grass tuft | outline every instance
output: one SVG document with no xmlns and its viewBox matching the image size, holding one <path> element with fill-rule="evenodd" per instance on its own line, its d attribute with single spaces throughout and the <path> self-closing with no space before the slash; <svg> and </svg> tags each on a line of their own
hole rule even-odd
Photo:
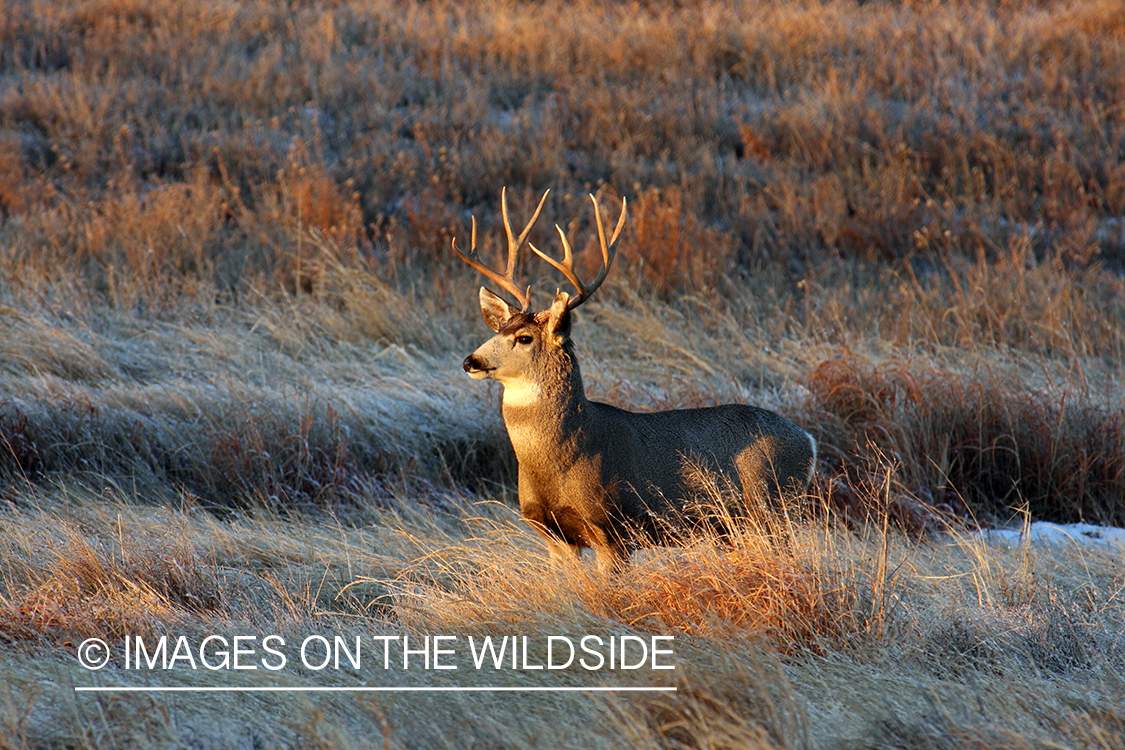
<svg viewBox="0 0 1125 750">
<path fill-rule="evenodd" d="M 1034 517 L 1060 522 L 1084 521 L 1112 525 L 1125 524 L 1125 411 L 1119 406 L 1101 404 L 1081 392 L 1047 386 L 1037 389 L 1005 377 L 983 373 L 972 378 L 940 370 L 892 363 L 873 368 L 863 367 L 853 359 L 841 357 L 821 362 L 806 381 L 810 391 L 810 406 L 827 417 L 817 425 L 831 459 L 848 468 L 862 463 L 862 455 L 873 449 L 895 460 L 902 483 L 928 504 L 971 513 L 982 520 L 1008 520 L 1016 511 L 1030 512 Z"/>
<path fill-rule="evenodd" d="M 1125 19 L 1120 0 L 909 3 L 698 1 L 684 3 L 344 0 L 242 5 L 206 0 L 0 0 L 0 747 L 31 747 L 391 747 L 1083 747 L 1123 747 L 1121 550 L 1111 546 L 995 544 L 979 526 L 1077 520 L 1125 525 L 1125 108 Z M 684 547 L 643 549 L 616 580 L 599 576 L 590 561 L 555 567 L 516 512 L 516 469 L 495 386 L 468 381 L 459 364 L 487 335 L 475 301 L 480 282 L 449 250 L 476 218 L 482 256 L 503 257 L 500 187 L 517 223 L 552 189 L 530 241 L 557 255 L 556 223 L 568 232 L 585 279 L 598 264 L 588 193 L 596 195 L 611 224 L 621 197 L 631 214 L 607 285 L 575 315 L 574 336 L 590 396 L 638 411 L 753 402 L 791 417 L 820 441 L 819 475 L 799 508 L 690 538 Z M 269 633 L 286 635 L 674 635 L 676 672 L 293 670 L 284 673 L 79 668 L 73 644 L 83 638 Z M 127 685 L 471 685 L 666 685 L 677 693 L 610 697 L 572 694 L 383 696 L 79 695 L 69 688 L 97 681 Z M 515 270 L 541 301 L 565 282 L 528 257 Z"/>
</svg>

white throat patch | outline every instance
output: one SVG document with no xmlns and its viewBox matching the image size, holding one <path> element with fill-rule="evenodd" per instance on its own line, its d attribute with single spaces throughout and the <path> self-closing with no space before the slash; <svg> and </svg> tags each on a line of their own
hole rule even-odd
<svg viewBox="0 0 1125 750">
<path fill-rule="evenodd" d="M 531 405 L 540 399 L 541 390 L 538 384 L 521 379 L 521 380 L 504 384 L 503 406 L 519 407 Z"/>
</svg>

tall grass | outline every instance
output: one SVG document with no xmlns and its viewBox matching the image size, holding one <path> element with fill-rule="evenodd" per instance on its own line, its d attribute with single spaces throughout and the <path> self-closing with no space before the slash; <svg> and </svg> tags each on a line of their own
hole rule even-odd
<svg viewBox="0 0 1125 750">
<path fill-rule="evenodd" d="M 316 284 L 317 261 L 307 266 L 300 237 L 311 230 L 352 263 L 376 262 L 396 276 L 404 265 L 446 266 L 449 235 L 462 231 L 466 209 L 493 220 L 498 185 L 506 184 L 525 199 L 547 187 L 556 189 L 543 224 L 574 218 L 580 194 L 600 185 L 641 196 L 626 253 L 637 272 L 664 288 L 697 288 L 779 256 L 816 260 L 836 256 L 937 265 L 942 257 L 1001 253 L 1013 238 L 1028 237 L 1037 253 L 1121 265 L 1125 180 L 1121 165 L 1122 32 L 1118 2 L 983 5 L 694 3 L 673 7 L 583 3 L 389 4 L 230 5 L 208 0 L 143 6 L 124 0 L 80 5 L 5 0 L 0 38 L 4 237 L 8 288 L 24 288 L 49 257 L 53 276 L 63 269 L 115 304 L 163 307 L 183 292 L 236 291 L 265 277 L 293 290 Z"/>
<path fill-rule="evenodd" d="M 1125 724 L 1120 643 L 1122 582 L 1117 549 L 989 547 L 975 528 L 1038 519 L 1125 524 L 1125 23 L 1122 2 L 773 3 L 331 2 L 231 4 L 218 0 L 0 0 L 0 747 L 156 745 L 382 747 L 1120 747 Z M 739 528 L 732 541 L 698 537 L 681 548 L 643 550 L 623 575 L 606 581 L 582 563 L 555 568 L 516 516 L 515 464 L 498 412 L 498 390 L 466 381 L 458 363 L 483 340 L 473 276 L 448 250 L 476 216 L 484 256 L 501 254 L 499 188 L 505 185 L 516 224 L 552 189 L 532 242 L 551 248 L 557 222 L 592 264 L 589 192 L 605 205 L 627 196 L 630 214 L 618 261 L 597 298 L 577 312 L 574 336 L 590 396 L 638 411 L 751 401 L 782 412 L 814 433 L 822 447 L 817 482 L 781 536 Z M 73 646 L 84 637 L 216 632 L 428 634 L 675 633 L 675 694 L 603 700 L 569 696 L 234 701 L 134 695 L 87 701 L 68 690 L 93 678 L 73 664 Z M 535 260 L 517 267 L 541 303 L 560 281 Z M 369 674 L 287 674 L 297 686 L 361 683 Z M 155 676 L 116 669 L 112 678 L 150 685 Z M 566 685 L 591 684 L 598 676 L 566 672 Z M 534 674 L 489 675 L 532 686 Z"/>
<path fill-rule="evenodd" d="M 656 747 L 730 744 L 755 747 L 916 746 L 920 742 L 1038 747 L 1047 742 L 1110 748 L 1120 735 L 1119 577 L 1106 550 L 1009 553 L 963 533 L 927 548 L 875 527 L 860 535 L 841 534 L 824 524 L 801 526 L 787 547 L 769 546 L 752 533 L 724 546 L 703 538 L 683 549 L 645 551 L 621 579 L 606 580 L 580 564 L 555 569 L 508 508 L 449 496 L 444 514 L 416 510 L 416 491 L 364 529 L 260 515 L 218 521 L 200 509 L 139 507 L 128 494 L 70 494 L 64 497 L 21 496 L 22 512 L 6 512 L 0 622 L 4 643 L 6 743 L 17 748 L 50 742 L 98 746 L 120 741 L 126 730 L 150 744 L 170 745 L 190 737 L 204 747 L 251 740 L 242 727 L 252 722 L 260 742 L 307 746 L 312 735 L 331 748 L 388 740 L 394 748 L 444 743 L 468 747 L 482 739 L 509 747 L 534 746 L 543 733 L 582 746 Z M 310 633 L 506 635 L 674 633 L 677 669 L 650 683 L 678 687 L 673 694 L 605 700 L 583 695 L 516 699 L 484 696 L 394 697 L 237 701 L 226 695 L 89 699 L 54 685 L 88 684 L 92 676 L 67 660 L 48 658 L 53 643 L 69 648 L 86 636 L 114 637 L 121 633 L 201 636 L 210 633 L 277 632 L 291 639 Z M 528 671 L 396 672 L 284 672 L 264 682 L 252 674 L 224 673 L 221 683 L 191 670 L 159 673 L 118 668 L 101 676 L 113 684 L 334 685 L 566 685 L 637 684 L 637 679 L 569 671 L 544 676 Z"/>
</svg>

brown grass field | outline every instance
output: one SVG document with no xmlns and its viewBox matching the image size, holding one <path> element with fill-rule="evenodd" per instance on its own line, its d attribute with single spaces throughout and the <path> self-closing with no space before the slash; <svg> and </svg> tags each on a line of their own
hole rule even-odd
<svg viewBox="0 0 1125 750">
<path fill-rule="evenodd" d="M 982 748 L 1125 748 L 1125 548 L 994 544 L 979 529 L 1043 520 L 1125 526 L 1125 9 L 1124 0 L 536 2 L 509 0 L 258 0 L 0 0 L 0 748 L 14 748 Z M 607 209 L 627 196 L 631 216 L 609 281 L 577 317 L 575 335 L 590 396 L 639 411 L 742 401 L 776 409 L 814 433 L 822 448 L 817 478 L 783 545 L 743 527 L 730 545 L 704 537 L 683 548 L 648 548 L 616 579 L 598 576 L 591 562 L 556 568 L 517 514 L 514 458 L 498 412 L 499 389 L 467 380 L 459 362 L 487 336 L 475 298 L 481 281 L 448 250 L 476 216 L 486 255 L 501 252 L 500 187 L 521 224 L 545 189 L 553 190 L 531 241 L 554 251 L 552 223 L 591 238 L 588 192 Z M 86 638 L 202 639 L 214 635 L 343 636 L 531 637 L 533 660 L 546 636 L 674 636 L 676 670 L 459 669 L 307 668 L 292 661 L 284 670 L 127 669 L 120 652 L 99 672 L 80 667 L 76 649 Z M 75 692 L 77 686 L 171 687 L 676 687 L 676 692 Z M 536 260 L 519 266 L 543 306 L 560 279 Z"/>
</svg>

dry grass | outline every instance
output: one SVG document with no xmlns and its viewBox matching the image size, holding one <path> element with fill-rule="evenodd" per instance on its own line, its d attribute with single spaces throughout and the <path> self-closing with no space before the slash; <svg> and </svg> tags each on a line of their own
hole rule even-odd
<svg viewBox="0 0 1125 750">
<path fill-rule="evenodd" d="M 964 513 L 970 509 L 981 519 L 1004 518 L 1015 508 L 1046 520 L 1071 522 L 1082 519 L 1115 526 L 1125 524 L 1125 506 L 1121 502 L 1125 488 L 1125 408 L 1097 403 L 1068 387 L 1037 391 L 1015 380 L 984 372 L 972 377 L 927 368 L 912 372 L 908 365 L 889 363 L 867 370 L 853 360 L 838 358 L 822 362 L 808 379 L 812 405 L 825 411 L 814 421 L 826 453 L 856 479 L 857 467 L 874 448 L 880 456 L 893 456 L 900 481 L 932 505 L 941 505 Z"/>
<path fill-rule="evenodd" d="M 307 745 L 311 732 L 330 747 L 366 744 L 386 730 L 393 747 L 488 741 L 508 746 L 535 746 L 542 731 L 582 746 L 678 747 L 682 746 L 841 747 L 981 744 L 1036 748 L 1050 742 L 1111 747 L 1120 735 L 1120 591 L 1125 582 L 1116 552 L 992 548 L 971 534 L 923 546 L 877 529 L 855 537 L 821 524 L 801 525 L 787 547 L 771 547 L 751 532 L 726 549 L 705 539 L 683 549 L 647 552 L 620 580 L 605 580 L 585 565 L 553 570 L 536 541 L 507 508 L 449 497 L 445 515 L 406 506 L 359 529 L 318 522 L 241 517 L 219 522 L 200 510 L 139 507 L 135 499 L 73 494 L 61 501 L 27 495 L 4 515 L 4 590 L 0 608 L 11 746 L 45 743 L 112 744 L 134 731 L 151 743 L 174 744 L 190 735 L 205 746 L 253 742 L 243 729 L 222 729 L 229 722 L 252 721 L 261 742 Z M 506 684 L 672 684 L 676 694 L 603 700 L 584 695 L 537 700 L 544 722 L 528 721 L 529 700 L 482 696 L 325 697 L 234 703 L 229 697 L 122 696 L 104 700 L 71 694 L 67 684 L 89 684 L 92 674 L 55 655 L 90 633 L 108 637 L 124 632 L 186 634 L 276 632 L 294 638 L 311 632 L 488 635 L 675 634 L 676 672 L 610 676 L 572 670 L 547 675 L 523 671 L 450 672 L 288 671 L 267 677 L 223 672 L 221 681 L 186 669 L 173 672 L 177 684 L 391 685 Z M 118 668 L 95 679 L 126 685 L 167 684 L 171 675 Z M 91 710 L 110 712 L 105 724 L 84 722 Z M 475 741 L 455 729 L 471 717 Z M 217 728 L 199 735 L 200 721 L 214 722 Z"/>
<path fill-rule="evenodd" d="M 218 0 L 0 0 L 0 747 L 238 746 L 405 747 L 1122 748 L 1125 734 L 1121 549 L 990 547 L 973 530 L 1022 518 L 1125 524 L 1125 6 L 1119 1 L 717 3 L 327 2 L 235 5 Z M 477 215 L 485 254 L 500 252 L 498 194 L 504 184 L 517 222 L 552 188 L 533 242 L 551 248 L 555 221 L 580 245 L 591 233 L 587 191 L 607 205 L 627 195 L 631 216 L 611 279 L 578 315 L 575 336 L 590 396 L 639 410 L 751 401 L 781 411 L 817 434 L 821 476 L 782 534 L 742 527 L 730 543 L 704 536 L 681 548 L 644 550 L 617 580 L 599 578 L 587 563 L 553 569 L 515 512 L 514 461 L 497 412 L 498 391 L 465 382 L 458 363 L 482 338 L 473 279 L 447 249 Z M 115 669 L 94 675 L 73 663 L 74 645 L 86 637 L 215 634 L 675 634 L 678 670 L 642 676 L 677 693 L 609 698 L 575 695 L 84 696 L 70 689 L 93 680 L 152 686 L 168 675 Z M 296 686 L 469 684 L 483 675 L 292 670 L 272 677 Z M 488 673 L 489 681 L 522 686 L 628 681 L 576 670 Z M 175 672 L 185 685 L 262 685 L 260 674 Z M 519 269 L 541 300 L 559 281 L 528 260 Z"/>
<path fill-rule="evenodd" d="M 778 257 L 898 259 L 937 268 L 944 258 L 999 254 L 1022 237 L 1041 255 L 1121 265 L 1125 190 L 1119 151 L 1124 133 L 1120 2 L 978 5 L 692 3 L 676 7 L 559 3 L 527 5 L 503 0 L 482 4 L 314 3 L 289 7 L 237 7 L 210 0 L 145 6 L 114 0 L 91 6 L 6 0 L 0 37 L 5 78 L 0 120 L 6 286 L 44 291 L 60 274 L 80 279 L 81 294 L 166 314 L 183 295 L 242 294 L 257 284 L 312 291 L 327 255 L 401 275 L 419 266 L 446 275 L 448 238 L 463 229 L 466 208 L 493 222 L 497 185 L 508 184 L 518 204 L 552 186 L 545 222 L 573 220 L 583 191 L 600 185 L 639 196 L 626 260 L 634 274 L 668 290 L 696 289 Z M 50 257 L 51 278 L 35 272 Z"/>
</svg>

